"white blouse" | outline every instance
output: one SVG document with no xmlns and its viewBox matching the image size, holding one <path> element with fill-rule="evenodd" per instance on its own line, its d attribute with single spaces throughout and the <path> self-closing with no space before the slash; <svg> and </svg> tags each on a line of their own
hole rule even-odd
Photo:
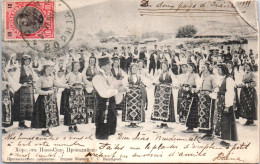
<svg viewBox="0 0 260 164">
<path fill-rule="evenodd" d="M 235 81 L 231 78 L 229 76 L 226 80 L 226 85 L 225 100 L 225 107 L 229 107 L 234 105 L 233 104 L 235 95 L 234 87 L 235 89 Z M 216 82 L 218 87 L 220 87 L 222 84 L 225 78 L 225 76 L 220 76 L 216 77 Z"/>
</svg>

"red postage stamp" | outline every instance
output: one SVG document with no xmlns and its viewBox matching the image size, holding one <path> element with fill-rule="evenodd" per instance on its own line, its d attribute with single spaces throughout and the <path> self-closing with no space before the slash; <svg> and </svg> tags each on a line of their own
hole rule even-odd
<svg viewBox="0 0 260 164">
<path fill-rule="evenodd" d="M 4 33 L 4 40 L 21 40 L 25 39 L 32 40 L 39 40 L 43 39 L 46 40 L 50 40 L 55 39 L 55 2 L 50 0 L 46 1 L 4 1 L 5 8 L 3 15 L 5 20 Z"/>
</svg>

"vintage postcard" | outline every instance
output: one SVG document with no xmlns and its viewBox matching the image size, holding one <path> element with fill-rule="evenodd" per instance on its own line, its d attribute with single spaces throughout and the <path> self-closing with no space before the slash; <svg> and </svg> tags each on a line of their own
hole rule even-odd
<svg viewBox="0 0 260 164">
<path fill-rule="evenodd" d="M 101 162 L 112 163 L 259 163 L 259 31 L 257 1 L 253 0 L 2 0 L 2 53 L 1 57 L 2 79 L 2 106 L 1 110 L 2 128 L 2 162 L 63 163 Z"/>
</svg>

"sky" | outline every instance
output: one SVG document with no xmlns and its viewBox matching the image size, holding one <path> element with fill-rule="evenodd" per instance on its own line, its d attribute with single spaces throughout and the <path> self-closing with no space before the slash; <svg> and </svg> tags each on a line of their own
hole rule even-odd
<svg viewBox="0 0 260 164">
<path fill-rule="evenodd" d="M 191 24 L 195 25 L 198 29 L 198 33 L 226 33 L 235 32 L 238 34 L 249 29 L 250 32 L 253 32 L 247 24 L 238 16 L 212 17 L 188 17 L 186 13 L 187 17 L 155 16 L 141 16 L 138 10 L 140 7 L 140 0 L 97 0 L 93 1 L 79 0 L 75 0 L 78 2 L 70 1 L 66 0 L 65 2 L 71 7 L 75 15 L 77 24 L 77 28 L 80 33 L 86 33 L 95 34 L 100 30 L 109 31 L 113 31 L 119 35 L 138 35 L 144 32 L 158 31 L 168 33 L 175 33 L 179 27 L 184 25 Z M 252 20 L 252 11 L 255 10 L 250 9 L 247 15 L 242 14 L 251 20 Z M 153 0 L 154 4 L 161 2 L 158 0 Z M 173 3 L 168 0 L 167 3 Z M 231 28 L 236 28 L 235 30 L 231 30 Z M 238 11 L 243 11 L 244 8 Z M 206 9 L 212 8 L 211 6 Z M 236 10 L 230 9 L 232 11 Z"/>
</svg>

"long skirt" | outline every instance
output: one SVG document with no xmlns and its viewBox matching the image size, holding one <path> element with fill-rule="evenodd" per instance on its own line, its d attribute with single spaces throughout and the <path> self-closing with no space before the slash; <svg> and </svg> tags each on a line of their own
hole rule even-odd
<svg viewBox="0 0 260 164">
<path fill-rule="evenodd" d="M 33 113 L 31 125 L 32 128 L 46 128 L 55 127 L 59 126 L 59 119 L 57 102 L 56 98 L 56 94 L 52 94 L 54 95 L 39 95 L 36 101 Z M 46 91 L 49 90 L 51 89 L 42 89 Z"/>
<path fill-rule="evenodd" d="M 217 109 L 215 111 L 214 115 L 215 135 L 220 136 L 222 137 L 220 138 L 224 140 L 228 140 L 237 141 L 238 139 L 237 130 L 236 126 L 235 115 L 233 108 L 233 106 L 229 107 L 229 111 L 226 113 L 224 112 L 225 106 L 225 96 L 223 95 L 218 95 Z"/>
<path fill-rule="evenodd" d="M 141 87 L 137 86 L 131 86 L 130 88 L 129 86 L 130 92 L 127 93 L 125 99 L 126 99 L 126 103 L 125 106 L 122 111 L 122 121 L 131 122 L 144 122 L 145 120 L 145 116 L 144 105 L 143 100 L 144 102 L 143 96 L 143 92 Z"/>
<path fill-rule="evenodd" d="M 117 121 L 117 117 L 115 107 L 115 99 L 114 97 L 108 98 L 110 99 L 102 98 L 98 95 L 97 96 L 98 100 L 98 104 L 96 118 L 96 131 L 95 135 L 97 139 L 108 139 L 109 135 L 114 135 L 116 131 Z"/>
<path fill-rule="evenodd" d="M 31 86 L 25 87 L 23 86 L 15 93 L 14 98 L 14 121 L 18 121 L 31 120 L 34 106 L 34 97 L 33 86 Z"/>
<path fill-rule="evenodd" d="M 14 108 L 13 103 L 13 93 L 8 89 L 6 89 L 2 91 L 2 127 L 9 127 L 13 125 L 13 106 Z"/>
<path fill-rule="evenodd" d="M 185 92 L 183 88 L 181 88 L 178 90 L 178 94 L 177 107 L 177 114 L 180 115 L 181 115 L 182 108 L 181 105 L 183 100 L 184 94 L 183 93 Z"/>
<path fill-rule="evenodd" d="M 70 89 L 64 89 L 62 92 L 61 96 L 60 111 L 60 115 L 64 115 L 66 107 L 69 105 L 67 101 L 68 100 L 67 96 L 70 95 Z"/>
<path fill-rule="evenodd" d="M 245 87 L 241 89 L 240 98 L 240 112 L 241 117 L 245 118 L 246 119 L 253 120 L 257 120 L 257 94 L 255 88 L 251 87 L 247 88 Z"/>
<path fill-rule="evenodd" d="M 123 110 L 125 108 L 126 102 L 126 96 L 124 96 L 122 101 L 118 104 L 115 105 L 115 110 Z"/>
<path fill-rule="evenodd" d="M 186 127 L 193 128 L 197 128 L 199 124 L 198 107 L 198 102 L 199 100 L 198 95 L 197 93 L 193 93 L 190 98 L 187 99 L 191 99 L 187 101 L 191 104 L 187 103 L 188 111 L 186 118 Z"/>
<path fill-rule="evenodd" d="M 212 133 L 213 127 L 213 120 L 215 105 L 215 100 L 211 99 L 209 95 L 210 92 L 208 91 L 200 91 L 199 104 L 199 109 L 198 107 L 199 113 L 199 128 L 200 132 L 208 132 Z"/>
<path fill-rule="evenodd" d="M 96 92 L 94 89 L 93 91 L 89 93 L 87 92 L 85 92 L 86 107 L 88 112 L 92 112 L 92 120 L 91 118 L 92 121 L 90 122 L 95 123 L 96 112 L 97 108 L 97 103 Z"/>
<path fill-rule="evenodd" d="M 187 91 L 182 89 L 180 90 L 179 91 L 179 96 L 178 94 L 179 98 L 178 97 L 179 105 L 179 114 L 180 122 L 186 122 L 190 107 L 192 104 L 192 96 L 191 98 L 192 93 L 189 91 Z"/>
<path fill-rule="evenodd" d="M 236 109 L 235 113 L 236 119 L 239 119 L 241 111 L 240 108 L 240 104 L 238 96 L 238 90 L 239 89 L 235 88 L 235 97 L 233 109 Z"/>
<path fill-rule="evenodd" d="M 64 125 L 71 126 L 76 124 L 87 123 L 88 123 L 87 115 L 87 111 L 85 103 L 85 97 L 83 87 L 81 86 L 77 87 L 77 86 L 74 88 L 72 88 L 68 91 L 69 95 L 66 95 L 66 104 L 64 112 Z"/>
<path fill-rule="evenodd" d="M 155 86 L 155 97 L 154 106 L 151 118 L 153 120 L 168 122 L 175 122 L 174 105 L 173 99 L 172 90 L 171 86 L 167 84 L 160 84 Z"/>
</svg>

